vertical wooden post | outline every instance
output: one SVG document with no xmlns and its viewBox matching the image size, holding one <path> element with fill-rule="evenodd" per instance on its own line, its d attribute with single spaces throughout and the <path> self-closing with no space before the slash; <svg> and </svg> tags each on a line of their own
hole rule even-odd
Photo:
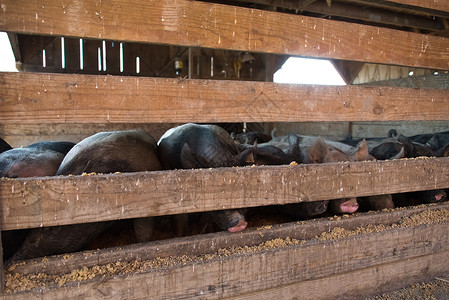
<svg viewBox="0 0 449 300">
<path fill-rule="evenodd" d="M 1 230 L 0 232 L 0 292 L 2 295 L 5 291 L 5 279 L 4 272 L 3 255 L 3 249 L 1 235 Z"/>
</svg>

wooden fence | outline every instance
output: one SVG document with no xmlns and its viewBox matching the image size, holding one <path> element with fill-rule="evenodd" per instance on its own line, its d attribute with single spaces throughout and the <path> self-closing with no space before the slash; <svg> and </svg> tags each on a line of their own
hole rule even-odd
<svg viewBox="0 0 449 300">
<path fill-rule="evenodd" d="M 449 120 L 449 92 L 445 90 L 351 86 L 302 86 L 257 82 L 222 81 L 70 74 L 30 73 L 0 73 L 0 121 L 4 124 L 46 123 L 50 126 L 61 123 L 105 123 L 260 122 L 431 120 Z M 225 168 L 217 170 L 183 170 L 125 174 L 0 180 L 1 229 L 8 230 L 99 221 L 289 203 L 430 189 L 449 188 L 449 157 L 407 160 L 247 168 Z M 65 4 L 59 1 L 1 1 L 0 30 L 13 33 L 161 44 L 307 56 L 447 70 L 449 66 L 449 38 L 440 37 L 322 19 L 195 1 L 180 0 L 144 1 L 76 1 Z M 352 295 L 362 295 L 364 283 L 367 293 L 388 289 L 387 273 L 396 279 L 395 286 L 447 272 L 448 268 L 441 263 L 449 252 L 447 222 L 441 224 L 294 247 L 176 267 L 140 274 L 99 279 L 82 284 L 36 290 L 28 293 L 49 297 L 87 297 L 164 298 L 195 297 L 213 298 L 228 297 L 247 298 L 298 295 L 309 289 L 320 298 L 346 294 L 341 289 L 353 280 Z M 449 12 L 449 7 L 441 1 L 422 1 L 402 0 L 393 2 Z M 220 233 L 205 240 L 221 239 L 231 242 L 234 237 Z M 4 299 L 21 298 L 25 294 L 4 294 Z M 187 243 L 198 246 L 202 238 L 196 237 Z M 249 230 L 253 237 L 260 233 Z M 391 218 L 402 213 L 390 213 Z"/>
</svg>

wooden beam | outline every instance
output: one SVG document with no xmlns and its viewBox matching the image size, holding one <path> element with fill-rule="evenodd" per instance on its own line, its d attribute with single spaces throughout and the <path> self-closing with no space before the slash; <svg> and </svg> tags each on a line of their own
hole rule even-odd
<svg viewBox="0 0 449 300">
<path fill-rule="evenodd" d="M 3 8 L 0 24 L 0 30 L 21 33 L 90 38 L 137 42 L 146 42 L 256 52 L 274 53 L 328 58 L 441 69 L 449 69 L 449 39 L 362 25 L 315 18 L 194 1 L 145 1 L 139 0 L 116 2 L 111 0 L 97 1 L 80 1 L 62 6 L 56 1 L 43 4 L 37 1 L 20 1 L 2 0 L 0 3 Z"/>
<path fill-rule="evenodd" d="M 12 33 L 8 33 L 8 38 L 10 42 L 14 57 L 16 62 L 23 62 L 22 57 L 19 45 L 19 42 L 17 34 Z"/>
<path fill-rule="evenodd" d="M 355 0 L 348 0 L 352 3 L 356 3 L 365 6 L 369 6 L 392 10 L 392 11 L 401 12 L 413 15 L 445 17 L 449 17 L 449 12 L 447 3 L 443 0 L 426 0 L 422 1 L 416 0 Z"/>
<path fill-rule="evenodd" d="M 190 262 L 161 268 L 149 268 L 143 272 L 131 273 L 110 277 L 106 276 L 83 282 L 76 282 L 60 287 L 56 284 L 52 287 L 44 287 L 26 294 L 22 293 L 5 295 L 5 299 L 15 299 L 27 296 L 39 296 L 45 298 L 75 298 L 81 295 L 90 298 L 119 298 L 124 295 L 134 298 L 157 298 L 172 299 L 202 297 L 209 299 L 237 296 L 242 297 L 246 294 L 258 292 L 271 294 L 270 290 L 276 288 L 290 289 L 300 282 L 308 286 L 315 279 L 313 292 L 324 298 L 330 294 L 340 296 L 350 293 L 360 294 L 368 282 L 369 291 L 373 292 L 383 288 L 394 278 L 394 286 L 409 284 L 411 279 L 418 279 L 428 280 L 447 271 L 447 266 L 441 263 L 449 254 L 447 241 L 448 237 L 449 221 L 430 225 L 387 230 L 379 233 L 359 235 L 346 238 L 323 241 L 310 241 L 303 245 L 297 245 L 245 254 L 201 260 L 194 260 Z M 309 290 L 301 290 L 294 288 L 295 294 L 302 298 L 311 295 Z M 332 285 L 327 284 L 329 276 L 345 278 L 342 282 L 332 281 Z"/>
<path fill-rule="evenodd" d="M 375 266 L 347 273 L 341 273 L 324 278 L 301 282 L 267 290 L 263 290 L 248 294 L 235 296 L 231 298 L 236 300 L 243 299 L 247 300 L 268 299 L 287 299 L 293 295 L 297 295 L 299 299 L 306 299 L 313 295 L 313 299 L 322 300 L 339 298 L 356 299 L 364 299 L 368 297 L 379 295 L 383 293 L 395 291 L 416 283 L 427 282 L 439 276 L 443 276 L 447 274 L 447 270 L 442 265 L 440 260 L 444 261 L 449 252 L 444 252 L 421 257 L 398 261 L 393 263 Z"/>
<path fill-rule="evenodd" d="M 4 293 L 5 291 L 5 275 L 4 270 L 5 272 L 4 263 L 3 248 L 2 239 L 2 235 L 0 230 L 0 293 Z"/>
<path fill-rule="evenodd" d="M 296 10 L 337 17 L 347 18 L 353 20 L 357 20 L 365 22 L 369 24 L 381 24 L 392 25 L 396 28 L 406 27 L 407 28 L 416 28 L 433 31 L 441 29 L 441 24 L 437 21 L 428 16 L 422 16 L 414 14 L 405 13 L 388 10 L 388 7 L 370 7 L 368 3 L 362 3 L 366 5 L 361 5 L 361 3 L 349 3 L 332 1 L 330 6 L 324 1 L 315 1 L 306 5 L 296 0 L 273 1 L 271 0 L 253 0 L 256 4 L 274 5 L 282 9 Z M 236 2 L 247 3 L 245 0 L 238 0 Z"/>
<path fill-rule="evenodd" d="M 288 166 L 270 166 L 210 169 L 206 170 L 181 170 L 86 176 L 11 179 L 0 181 L 0 206 L 2 213 L 0 225 L 5 230 L 72 224 L 141 217 L 239 208 L 322 200 L 423 190 L 448 188 L 449 158 L 427 158 L 423 159 L 367 162 Z"/>
<path fill-rule="evenodd" d="M 434 205 L 422 207 L 422 206 L 385 212 L 358 213 L 346 218 L 323 218 L 299 222 L 286 223 L 270 226 L 248 228 L 239 234 L 230 234 L 226 232 L 219 232 L 151 242 L 135 244 L 92 251 L 88 251 L 50 256 L 45 259 L 35 259 L 27 260 L 26 263 L 16 262 L 5 267 L 14 269 L 14 274 L 27 275 L 42 273 L 50 275 L 58 275 L 69 273 L 74 269 L 90 268 L 101 265 L 118 262 L 131 262 L 135 260 L 149 260 L 157 258 L 165 258 L 187 254 L 196 256 L 216 253 L 221 249 L 229 248 L 229 244 L 235 247 L 255 246 L 267 241 L 278 238 L 283 239 L 311 240 L 323 233 L 337 227 L 347 230 L 355 230 L 368 224 L 373 225 L 384 225 L 389 226 L 413 215 L 421 213 L 426 210 L 436 211 L 449 208 L 448 203 Z"/>
<path fill-rule="evenodd" d="M 289 122 L 326 121 L 443 120 L 447 120 L 449 109 L 447 102 L 449 90 L 412 89 L 387 87 L 294 85 L 258 82 L 222 81 L 150 78 L 120 76 L 12 73 L 0 73 L 0 81 L 2 85 L 0 92 L 0 120 L 1 124 L 60 123 L 166 123 L 199 122 Z"/>
<path fill-rule="evenodd" d="M 331 62 L 341 76 L 344 80 L 346 84 L 352 84 L 353 81 L 357 76 L 364 65 L 364 63 L 357 62 L 345 61 L 332 60 Z"/>
<path fill-rule="evenodd" d="M 401 5 L 414 6 L 428 9 L 440 11 L 449 12 L 449 5 L 448 1 L 444 0 L 389 0 L 383 2 L 391 2 L 401 4 Z"/>
</svg>

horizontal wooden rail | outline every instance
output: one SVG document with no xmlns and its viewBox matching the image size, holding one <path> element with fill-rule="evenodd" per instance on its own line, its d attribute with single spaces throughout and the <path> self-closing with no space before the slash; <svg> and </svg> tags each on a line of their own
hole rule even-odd
<svg viewBox="0 0 449 300">
<path fill-rule="evenodd" d="M 388 0 L 388 2 L 392 2 L 397 3 L 402 5 L 413 6 L 419 7 L 427 9 L 440 11 L 449 12 L 449 2 L 445 0 Z"/>
<path fill-rule="evenodd" d="M 312 295 L 317 299 L 327 299 L 335 297 L 352 297 L 357 298 L 378 293 L 383 290 L 397 288 L 421 280 L 429 280 L 448 271 L 443 261 L 449 254 L 448 233 L 449 221 L 428 225 L 386 230 L 376 233 L 326 241 L 310 241 L 305 244 L 261 251 L 249 254 L 235 255 L 207 260 L 195 261 L 168 267 L 148 269 L 144 272 L 127 274 L 118 276 L 105 276 L 82 282 L 76 282 L 60 288 L 56 286 L 37 289 L 28 293 L 6 294 L 3 299 L 22 299 L 27 296 L 47 298 L 76 298 L 80 296 L 91 298 L 119 298 L 125 296 L 135 298 L 172 299 L 203 297 L 209 299 L 237 296 L 241 299 L 264 299 L 278 297 L 282 299 L 295 295 L 301 298 L 307 298 Z M 277 294 L 273 289 L 279 289 Z"/>
<path fill-rule="evenodd" d="M 64 4 L 57 1 L 42 2 L 36 1 L 1 0 L 0 23 L 0 30 L 10 32 L 101 39 L 136 42 L 144 42 L 245 51 L 285 54 L 338 59 L 439 69 L 449 69 L 449 39 L 383 28 L 316 18 L 195 1 L 180 0 L 146 1 L 142 0 L 122 1 L 103 0 L 91 1 L 87 0 Z"/>
<path fill-rule="evenodd" d="M 136 173 L 27 179 L 4 180 L 0 182 L 0 209 L 2 213 L 0 226 L 4 230 L 71 224 L 130 218 L 259 206 L 341 198 L 444 188 L 449 188 L 449 158 L 427 158 L 425 159 L 405 159 L 389 161 L 300 165 L 296 166 L 270 166 L 192 170 L 159 171 Z"/>
<path fill-rule="evenodd" d="M 75 269 L 90 268 L 101 265 L 118 262 L 131 262 L 135 260 L 149 260 L 157 258 L 165 258 L 184 255 L 185 254 L 197 256 L 216 253 L 221 249 L 233 247 L 255 246 L 270 240 L 277 239 L 313 240 L 324 232 L 328 232 L 336 227 L 348 230 L 355 230 L 368 224 L 372 226 L 381 224 L 387 226 L 397 223 L 411 216 L 428 211 L 449 210 L 449 202 L 428 206 L 421 206 L 385 212 L 358 213 L 346 218 L 320 218 L 307 221 L 284 223 L 271 226 L 256 227 L 248 228 L 238 234 L 230 234 L 225 231 L 150 242 L 133 244 L 125 246 L 107 248 L 100 251 L 96 250 L 50 256 L 45 259 L 35 259 L 27 260 L 26 263 L 19 262 L 9 264 L 5 267 L 13 269 L 13 273 L 28 275 L 43 273 L 53 275 L 58 275 L 69 273 Z"/>
<path fill-rule="evenodd" d="M 447 120 L 449 113 L 449 90 L 351 86 L 311 86 L 257 82 L 190 80 L 93 75 L 13 73 L 0 73 L 0 81 L 2 85 L 0 92 L 0 120 L 1 124 L 70 123 L 143 123 L 210 122 L 283 122 L 324 121 Z"/>
</svg>

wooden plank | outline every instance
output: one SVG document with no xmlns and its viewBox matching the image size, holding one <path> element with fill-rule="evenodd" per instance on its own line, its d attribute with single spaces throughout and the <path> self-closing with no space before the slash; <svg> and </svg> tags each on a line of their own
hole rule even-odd
<svg viewBox="0 0 449 300">
<path fill-rule="evenodd" d="M 404 88 L 349 86 L 322 86 L 296 85 L 256 82 L 220 81 L 90 75 L 10 73 L 0 73 L 2 88 L 0 92 L 0 120 L 1 124 L 32 123 L 146 123 L 219 122 L 285 122 L 326 121 L 448 120 L 449 110 L 447 103 L 449 90 L 409 89 Z"/>
<path fill-rule="evenodd" d="M 404 5 L 420 7 L 428 9 L 441 11 L 448 12 L 449 12 L 449 5 L 448 1 L 444 0 L 389 0 L 386 2 L 392 2 Z"/>
<path fill-rule="evenodd" d="M 352 20 L 358 20 L 366 22 L 369 24 L 386 24 L 398 27 L 416 28 L 433 31 L 441 29 L 441 25 L 438 20 L 432 19 L 428 17 L 428 13 L 426 16 L 421 16 L 417 14 L 410 14 L 398 12 L 393 12 L 386 7 L 380 8 L 370 7 L 370 3 L 362 3 L 365 5 L 356 5 L 351 1 L 346 1 L 353 3 L 348 3 L 332 1 L 330 5 L 323 1 L 313 1 L 313 3 L 305 5 L 300 2 L 302 1 L 292 0 L 277 1 L 267 0 L 252 0 L 251 3 L 263 4 L 270 6 L 275 6 L 281 9 L 297 10 L 315 13 L 325 16 L 340 17 Z M 237 2 L 244 3 L 248 1 L 238 0 Z"/>
<path fill-rule="evenodd" d="M 344 61 L 332 60 L 331 62 L 338 72 L 344 80 L 346 84 L 352 84 L 354 80 L 360 72 L 360 71 L 364 65 L 364 63 L 356 62 Z"/>
<path fill-rule="evenodd" d="M 444 253 L 433 254 L 423 257 L 410 259 L 358 270 L 354 272 L 346 273 L 294 284 L 257 292 L 245 295 L 239 295 L 227 299 L 244 299 L 248 300 L 253 299 L 289 299 L 293 294 L 299 299 L 308 299 L 312 296 L 315 299 L 360 299 L 398 290 L 414 283 L 426 282 L 432 280 L 436 277 L 446 275 L 448 270 L 441 262 L 446 260 L 449 252 L 442 252 Z"/>
<path fill-rule="evenodd" d="M 13 33 L 8 33 L 8 38 L 11 45 L 11 48 L 13 52 L 14 58 L 16 62 L 22 62 L 22 56 L 19 45 L 18 35 Z"/>
<path fill-rule="evenodd" d="M 1 216 L 1 225 L 4 230 L 91 222 L 141 217 L 259 206 L 313 201 L 411 191 L 448 188 L 449 158 L 426 158 L 422 159 L 324 164 L 319 165 L 271 166 L 193 170 L 161 171 L 90 176 L 54 177 L 31 179 L 4 180 L 0 182 Z"/>
<path fill-rule="evenodd" d="M 360 277 L 364 279 L 380 276 L 378 281 L 372 280 L 371 285 L 382 286 L 387 278 L 394 279 L 398 282 L 402 279 L 410 280 L 411 276 L 421 272 L 427 276 L 433 276 L 447 270 L 447 266 L 441 263 L 449 254 L 448 233 L 449 221 L 436 224 L 388 230 L 380 232 L 327 241 L 310 241 L 305 244 L 224 257 L 220 257 L 209 260 L 194 260 L 185 264 L 151 269 L 141 273 L 134 273 L 111 277 L 104 276 L 88 282 L 76 282 L 60 288 L 41 288 L 35 291 L 33 295 L 48 298 L 74 298 L 81 295 L 85 297 L 135 298 L 144 297 L 154 299 L 174 299 L 200 297 L 211 299 L 236 296 L 263 290 L 289 286 L 295 283 L 321 279 L 321 288 L 329 276 L 345 274 L 344 286 L 350 286 L 359 294 L 361 289 L 350 283 Z M 342 292 L 341 284 L 335 286 L 326 285 L 326 289 Z M 16 295 L 5 295 L 5 299 L 14 299 Z M 384 273 L 377 273 L 375 268 L 380 268 Z M 23 297 L 27 294 L 16 294 Z"/>
<path fill-rule="evenodd" d="M 351 3 L 360 4 L 358 5 L 377 7 L 389 10 L 396 12 L 405 13 L 412 15 L 418 15 L 431 17 L 436 16 L 434 17 L 446 18 L 449 16 L 449 12 L 448 7 L 444 0 L 436 0 L 439 2 L 437 3 L 433 0 L 418 1 L 412 0 L 350 0 Z"/>
<path fill-rule="evenodd" d="M 0 293 L 4 293 L 5 291 L 5 276 L 4 271 L 5 271 L 4 267 L 3 250 L 2 239 L 1 230 L 0 233 Z"/>
<path fill-rule="evenodd" d="M 264 242 L 278 238 L 282 239 L 291 238 L 299 240 L 310 240 L 336 227 L 343 228 L 347 230 L 354 230 L 367 224 L 374 225 L 382 224 L 387 226 L 398 222 L 415 214 L 419 214 L 426 210 L 436 211 L 443 209 L 449 209 L 449 203 L 404 209 L 386 212 L 357 213 L 348 218 L 324 218 L 308 221 L 287 223 L 259 228 L 249 228 L 238 234 L 230 234 L 226 232 L 222 232 L 190 236 L 168 240 L 148 242 L 93 251 L 89 251 L 60 255 L 50 256 L 45 259 L 34 259 L 14 264 L 14 273 L 25 275 L 42 273 L 54 275 L 59 275 L 70 272 L 75 269 L 80 269 L 86 267 L 90 268 L 99 265 L 104 265 L 117 262 L 130 262 L 134 260 L 151 260 L 157 257 L 164 258 L 186 254 L 195 255 L 213 254 L 223 248 L 250 246 L 258 245 Z"/>
<path fill-rule="evenodd" d="M 389 29 L 308 17 L 195 1 L 143 1 L 139 0 L 115 2 L 111 0 L 99 1 L 78 1 L 72 4 L 62 5 L 56 1 L 43 4 L 37 1 L 20 1 L 2 0 L 0 3 L 3 8 L 0 24 L 0 30 L 23 33 L 66 36 L 138 42 L 146 42 L 198 47 L 217 48 L 232 50 L 285 54 L 339 59 L 440 69 L 449 69 L 449 38 L 423 35 Z"/>
</svg>

